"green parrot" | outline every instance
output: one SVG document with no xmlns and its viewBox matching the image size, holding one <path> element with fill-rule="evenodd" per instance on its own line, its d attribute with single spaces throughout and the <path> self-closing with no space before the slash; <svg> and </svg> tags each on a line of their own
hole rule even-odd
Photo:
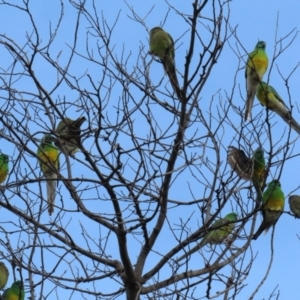
<svg viewBox="0 0 300 300">
<path fill-rule="evenodd" d="M 256 240 L 265 229 L 266 234 L 270 227 L 275 225 L 281 215 L 283 211 L 285 202 L 285 198 L 284 194 L 281 189 L 281 186 L 279 180 L 274 180 L 269 183 L 267 190 L 264 193 L 262 197 L 262 211 L 263 219 L 262 223 L 252 239 Z"/>
<path fill-rule="evenodd" d="M 262 193 L 263 189 L 263 187 L 266 175 L 267 175 L 266 170 L 266 166 L 264 156 L 264 151 L 262 148 L 258 148 L 254 153 L 253 158 L 253 163 L 254 165 L 253 170 L 252 181 L 255 189 L 257 193 L 257 200 L 259 204 L 262 201 L 263 197 Z"/>
<path fill-rule="evenodd" d="M 222 243 L 225 238 L 232 232 L 235 226 L 235 221 L 237 220 L 238 216 L 236 213 L 232 212 L 232 213 L 228 214 L 223 218 L 218 220 L 213 223 L 208 232 L 203 238 L 199 244 L 198 244 L 193 248 L 189 251 L 177 259 L 176 258 L 176 262 L 178 262 L 188 256 L 195 252 L 207 244 L 218 244 Z M 214 228 L 218 228 L 214 230 L 212 230 L 212 229 Z M 230 223 L 228 225 L 228 222 L 232 222 Z"/>
<path fill-rule="evenodd" d="M 59 152 L 57 148 L 52 143 L 54 139 L 50 134 L 46 134 L 43 138 L 37 152 L 41 169 L 45 176 L 47 180 L 47 191 L 48 211 L 50 216 L 54 210 L 54 206 L 56 190 L 55 186 L 57 182 L 55 179 L 57 179 L 57 174 L 55 170 L 59 171 Z"/>
<path fill-rule="evenodd" d="M 175 57 L 174 42 L 170 34 L 165 31 L 159 27 L 155 27 L 150 30 L 150 54 L 157 56 L 161 61 L 164 67 L 165 71 L 169 77 L 174 90 L 176 91 L 177 95 L 180 99 L 181 95 L 181 91 L 179 85 L 176 73 L 175 62 Z"/>
<path fill-rule="evenodd" d="M 265 169 L 266 165 L 264 157 L 264 150 L 261 148 L 259 148 L 254 152 L 253 159 L 254 166 L 253 171 L 252 180 L 255 186 L 257 183 L 260 188 L 263 186 L 265 177 L 266 171 Z"/>
<path fill-rule="evenodd" d="M 300 218 L 300 196 L 296 195 L 291 195 L 289 198 L 289 206 L 292 213 L 294 214 L 296 218 Z"/>
<path fill-rule="evenodd" d="M 0 183 L 3 183 L 6 179 L 8 175 L 9 171 L 9 167 L 8 165 L 9 159 L 8 155 L 4 154 L 0 154 Z"/>
<path fill-rule="evenodd" d="M 71 120 L 70 118 L 65 118 L 61 121 L 59 123 L 56 130 L 60 136 L 59 141 L 56 141 L 55 144 L 63 153 L 65 149 L 68 155 L 73 155 L 78 151 L 78 147 L 81 143 L 81 130 L 80 128 L 83 123 L 86 119 L 85 117 L 81 117 L 75 120 Z"/>
<path fill-rule="evenodd" d="M 23 287 L 23 283 L 20 281 L 16 281 L 12 284 L 11 288 L 6 289 L 2 296 L 2 299 L 5 300 L 24 300 L 25 296 L 24 290 Z"/>
<path fill-rule="evenodd" d="M 3 262 L 0 262 L 0 289 L 3 289 L 6 285 L 8 279 L 9 273 L 9 272 L 7 268 Z"/>
<path fill-rule="evenodd" d="M 271 85 L 267 85 L 265 82 L 261 82 L 258 87 L 257 93 L 256 95 L 258 99 L 263 106 L 279 115 L 285 122 L 299 134 L 300 134 L 300 127 L 299 125 L 292 116 L 290 111 L 288 109 L 284 102 L 277 92 Z"/>
<path fill-rule="evenodd" d="M 268 66 L 268 58 L 265 52 L 266 44 L 264 41 L 259 41 L 256 45 L 255 50 L 250 53 L 246 64 L 245 73 L 246 81 L 247 95 L 246 106 L 245 119 L 249 121 L 251 117 L 251 112 L 255 96 L 258 86 L 267 70 Z"/>
</svg>

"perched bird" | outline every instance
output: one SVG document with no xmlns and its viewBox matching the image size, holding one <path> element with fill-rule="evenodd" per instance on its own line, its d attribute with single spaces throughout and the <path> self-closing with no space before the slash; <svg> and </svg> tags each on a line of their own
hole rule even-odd
<svg viewBox="0 0 300 300">
<path fill-rule="evenodd" d="M 285 122 L 299 134 L 300 134 L 300 126 L 295 120 L 292 116 L 290 111 L 288 109 L 284 102 L 277 92 L 271 85 L 267 85 L 265 82 L 261 82 L 258 87 L 257 93 L 256 95 L 261 104 L 272 111 L 279 115 Z"/>
<path fill-rule="evenodd" d="M 253 173 L 253 160 L 246 156 L 246 155 L 243 150 L 238 149 L 232 146 L 229 146 L 227 158 L 228 162 L 232 169 L 236 172 L 239 177 L 245 180 L 251 180 Z"/>
<path fill-rule="evenodd" d="M 266 173 L 265 165 L 264 152 L 263 148 L 258 148 L 254 153 L 252 159 L 246 156 L 243 150 L 240 150 L 230 145 L 229 147 L 227 158 L 229 164 L 233 170 L 237 173 L 239 177 L 245 180 L 252 180 L 255 189 L 257 193 L 258 202 L 262 202 L 262 191 Z"/>
<path fill-rule="evenodd" d="M 237 220 L 238 216 L 236 213 L 232 212 L 224 217 L 224 218 L 218 220 L 213 223 L 208 232 L 203 238 L 200 243 L 199 243 L 193 248 L 189 251 L 177 259 L 175 260 L 178 262 L 184 258 L 191 255 L 191 254 L 195 252 L 207 244 L 218 244 L 222 243 L 225 238 L 231 233 L 235 226 L 235 221 Z M 214 231 L 213 228 L 217 228 Z"/>
<path fill-rule="evenodd" d="M 281 215 L 283 211 L 285 202 L 285 198 L 284 194 L 281 189 L 281 186 L 279 180 L 274 180 L 269 183 L 267 188 L 262 197 L 262 211 L 263 219 L 262 223 L 252 239 L 256 240 L 265 229 L 266 234 L 270 227 L 275 225 Z"/>
<path fill-rule="evenodd" d="M 170 34 L 165 31 L 159 27 L 155 27 L 150 30 L 150 54 L 157 56 L 161 61 L 168 76 L 169 76 L 171 84 L 177 95 L 180 100 L 181 98 L 181 92 L 178 81 L 176 73 L 175 62 L 174 58 L 175 58 L 174 42 Z"/>
<path fill-rule="evenodd" d="M 0 262 L 0 289 L 3 289 L 6 285 L 8 279 L 9 273 L 9 272 L 7 268 L 3 262 Z"/>
<path fill-rule="evenodd" d="M 250 158 L 245 154 L 243 150 L 238 149 L 232 146 L 229 146 L 227 158 L 229 164 L 233 170 L 237 173 L 239 177 L 245 180 L 252 180 L 255 184 L 257 181 L 261 187 L 264 181 L 265 167 L 264 151 L 262 148 L 258 148 L 253 154 L 253 158 Z"/>
<path fill-rule="evenodd" d="M 24 290 L 23 287 L 23 283 L 20 281 L 15 281 L 10 288 L 6 289 L 2 296 L 2 299 L 5 300 L 24 300 L 25 296 Z"/>
<path fill-rule="evenodd" d="M 81 117 L 75 120 L 71 120 L 70 118 L 65 118 L 61 121 L 59 123 L 56 130 L 58 132 L 59 136 L 59 140 L 55 142 L 55 145 L 63 152 L 67 152 L 64 154 L 73 155 L 78 151 L 78 147 L 81 143 L 81 130 L 80 128 L 86 119 L 85 117 Z"/>
<path fill-rule="evenodd" d="M 264 156 L 264 151 L 262 148 L 258 148 L 254 153 L 253 158 L 253 163 L 254 165 L 253 170 L 252 181 L 255 189 L 257 193 L 257 197 L 258 203 L 262 202 L 262 200 L 263 194 L 262 196 L 263 187 L 266 175 L 266 166 Z"/>
<path fill-rule="evenodd" d="M 48 211 L 50 216 L 54 210 L 54 206 L 56 190 L 55 186 L 56 186 L 57 173 L 55 172 L 59 170 L 59 152 L 57 148 L 52 143 L 54 139 L 50 134 L 46 134 L 43 138 L 37 152 L 41 169 L 45 176 L 47 180 L 47 191 Z"/>
<path fill-rule="evenodd" d="M 253 159 L 254 166 L 253 171 L 252 180 L 254 184 L 258 184 L 260 188 L 262 187 L 264 182 L 266 170 L 265 169 L 266 166 L 264 156 L 264 150 L 261 148 L 259 148 L 254 152 Z"/>
<path fill-rule="evenodd" d="M 259 41 L 254 49 L 255 50 L 248 54 L 248 60 L 247 60 L 245 73 L 246 81 L 247 96 L 246 105 L 245 120 L 250 120 L 251 116 L 251 112 L 255 96 L 258 86 L 262 79 L 268 67 L 268 58 L 265 52 L 266 44 L 264 41 Z"/>
<path fill-rule="evenodd" d="M 292 213 L 294 214 L 296 218 L 300 218 L 300 196 L 296 195 L 291 195 L 289 198 L 289 206 Z"/>
<path fill-rule="evenodd" d="M 6 179 L 8 175 L 9 171 L 9 165 L 8 167 L 9 157 L 5 154 L 0 154 L 0 183 L 3 183 Z"/>
</svg>

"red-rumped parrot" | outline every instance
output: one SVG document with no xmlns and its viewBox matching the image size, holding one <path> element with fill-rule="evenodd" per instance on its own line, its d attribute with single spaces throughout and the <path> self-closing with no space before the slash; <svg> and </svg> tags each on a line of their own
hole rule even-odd
<svg viewBox="0 0 300 300">
<path fill-rule="evenodd" d="M 245 70 L 247 97 L 246 104 L 245 119 L 249 121 L 251 117 L 251 112 L 255 96 L 259 83 L 262 81 L 263 77 L 267 70 L 268 66 L 268 58 L 265 51 L 266 45 L 265 41 L 259 41 L 256 45 L 255 49 L 250 54 L 249 52 Z"/>
</svg>

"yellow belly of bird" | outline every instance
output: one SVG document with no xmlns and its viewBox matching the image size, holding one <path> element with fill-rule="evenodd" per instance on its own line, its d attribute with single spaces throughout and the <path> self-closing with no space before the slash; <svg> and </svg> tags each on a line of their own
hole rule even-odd
<svg viewBox="0 0 300 300">
<path fill-rule="evenodd" d="M 53 166 L 56 166 L 58 163 L 58 159 L 57 152 L 55 151 L 47 151 L 47 156 L 43 155 L 40 156 L 40 158 L 41 162 L 45 162 L 45 164 L 43 163 L 41 163 L 41 167 L 44 174 L 49 172 L 50 171 L 51 173 L 51 169 L 50 167 L 52 161 Z"/>
<path fill-rule="evenodd" d="M 0 183 L 1 183 L 5 180 L 7 175 L 7 171 L 4 171 L 0 170 Z"/>
<path fill-rule="evenodd" d="M 267 107 L 272 110 L 276 108 L 276 104 L 279 103 L 278 99 L 275 98 L 273 93 L 266 91 L 262 89 L 262 90 L 259 91 L 258 97 L 260 102 L 263 106 Z"/>
<path fill-rule="evenodd" d="M 283 203 L 282 199 L 272 199 L 272 201 L 268 201 L 268 203 L 266 205 L 267 208 L 271 210 L 278 211 L 283 210 Z"/>
<path fill-rule="evenodd" d="M 43 155 L 39 158 L 44 162 L 48 162 L 50 161 L 54 164 L 57 160 L 58 159 L 57 152 L 55 151 L 47 151 L 47 156 Z"/>
<path fill-rule="evenodd" d="M 266 60 L 255 57 L 252 60 L 251 66 L 254 67 L 255 65 L 255 71 L 257 75 L 258 75 L 261 80 L 262 78 L 265 73 L 267 69 L 267 64 Z"/>
<path fill-rule="evenodd" d="M 20 300 L 21 298 L 21 296 L 19 295 L 10 295 L 8 299 L 11 300 Z"/>
<path fill-rule="evenodd" d="M 254 176 L 257 178 L 262 178 L 265 172 L 265 169 L 263 168 L 259 169 L 256 169 L 254 173 Z"/>
</svg>

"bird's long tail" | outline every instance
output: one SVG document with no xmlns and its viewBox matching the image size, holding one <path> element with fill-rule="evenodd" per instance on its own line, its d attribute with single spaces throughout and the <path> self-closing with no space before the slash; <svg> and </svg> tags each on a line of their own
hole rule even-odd
<svg viewBox="0 0 300 300">
<path fill-rule="evenodd" d="M 255 86 L 253 85 L 248 89 L 247 94 L 246 108 L 245 113 L 245 119 L 246 121 L 250 121 L 251 117 L 251 113 L 254 101 L 255 96 L 257 91 L 257 85 Z"/>
<path fill-rule="evenodd" d="M 254 240 L 256 240 L 261 234 L 265 229 L 267 231 L 265 232 L 266 234 L 269 228 L 265 228 L 267 227 L 265 225 L 263 221 L 262 223 L 257 231 L 252 238 Z"/>
<path fill-rule="evenodd" d="M 178 78 L 177 77 L 175 65 L 173 58 L 172 61 L 165 60 L 167 61 L 164 63 L 164 67 L 167 74 L 170 80 L 170 82 L 177 96 L 180 101 L 182 100 L 182 92 L 179 86 Z"/>
<path fill-rule="evenodd" d="M 292 118 L 291 122 L 290 123 L 291 127 L 300 135 L 300 125 Z"/>
<path fill-rule="evenodd" d="M 300 135 L 300 126 L 296 121 L 295 119 L 290 116 L 284 115 L 286 116 L 282 116 L 281 114 L 282 119 L 293 129 Z"/>
<path fill-rule="evenodd" d="M 50 216 L 54 211 L 54 207 L 56 191 L 56 184 L 57 184 L 56 180 L 52 180 L 55 179 L 57 179 L 57 174 L 53 173 L 54 174 L 49 174 L 47 177 L 47 179 L 53 179 L 48 181 L 47 182 L 47 192 L 48 208 L 48 212 Z"/>
<path fill-rule="evenodd" d="M 262 186 L 261 181 L 258 181 L 254 179 L 253 181 L 254 187 L 256 191 L 257 195 L 257 203 L 259 206 L 262 202 L 263 195 L 262 192 L 262 188 L 261 188 Z"/>
</svg>

